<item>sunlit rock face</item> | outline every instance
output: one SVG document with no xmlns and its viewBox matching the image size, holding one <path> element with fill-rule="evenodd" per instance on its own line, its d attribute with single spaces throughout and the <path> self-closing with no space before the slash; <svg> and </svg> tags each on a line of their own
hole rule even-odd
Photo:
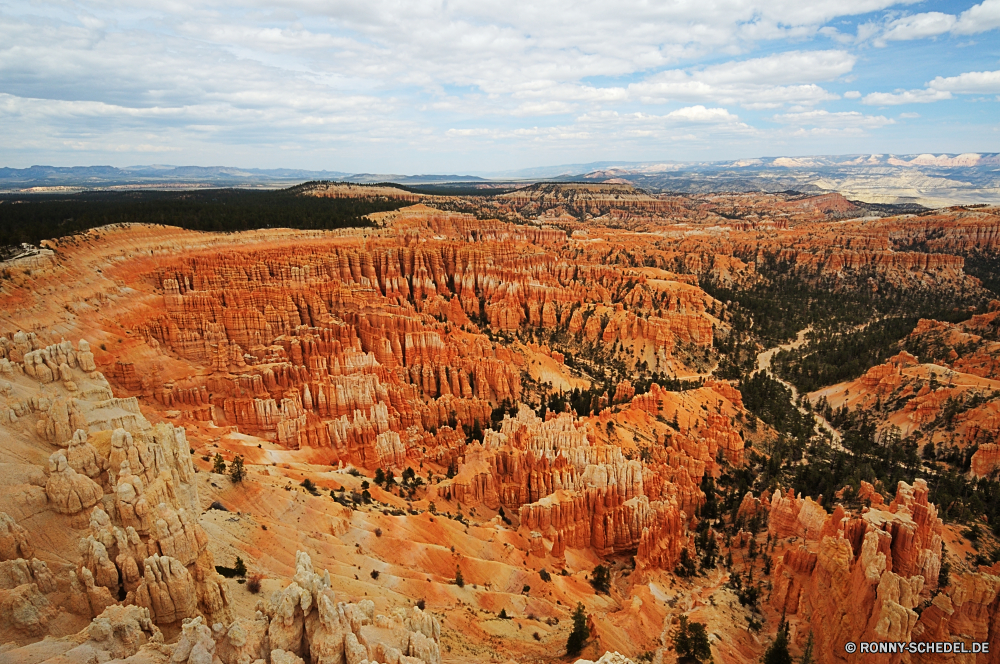
<svg viewBox="0 0 1000 664">
<path fill-rule="evenodd" d="M 852 221 L 856 206 L 840 196 L 753 195 L 655 196 L 623 185 L 534 187 L 484 203 L 479 215 L 434 209 L 435 199 L 376 217 L 376 228 L 330 232 L 277 230 L 221 235 L 157 227 L 111 227 L 52 242 L 53 252 L 11 269 L 1 288 L 0 371 L 0 639 L 0 658 L 39 662 L 340 663 L 424 664 L 562 659 L 578 602 L 584 604 L 589 634 L 580 663 L 673 662 L 672 636 L 681 616 L 706 625 L 713 659 L 727 664 L 760 661 L 784 615 L 796 659 L 812 635 L 814 657 L 825 664 L 844 659 L 843 640 L 989 640 L 998 619 L 998 569 L 966 563 L 960 531 L 931 500 L 924 480 L 886 488 L 875 481 L 829 496 L 791 493 L 776 481 L 762 492 L 734 480 L 776 449 L 781 436 L 749 409 L 739 381 L 718 375 L 736 327 L 735 305 L 712 288 L 750 289 L 769 260 L 830 289 L 899 283 L 935 289 L 975 289 L 959 251 L 995 248 L 995 213 L 946 211 L 917 218 Z M 961 323 L 921 320 L 908 338 L 924 351 L 898 350 L 851 381 L 806 396 L 874 416 L 916 436 L 964 399 L 948 430 L 976 476 L 989 477 L 1000 464 L 996 434 L 997 305 Z M 742 593 L 753 582 L 769 589 L 753 605 Z M 359 195 L 330 185 L 316 195 Z M 529 224 L 490 220 L 484 210 Z"/>
</svg>

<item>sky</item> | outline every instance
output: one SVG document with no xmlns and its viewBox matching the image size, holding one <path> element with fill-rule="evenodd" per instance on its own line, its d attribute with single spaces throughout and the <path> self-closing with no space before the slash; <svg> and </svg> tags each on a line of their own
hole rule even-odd
<svg viewBox="0 0 1000 664">
<path fill-rule="evenodd" d="M 1000 2 L 899 2 L 891 0 L 532 0 L 295 0 L 25 1 L 0 0 L 0 167 L 161 164 L 285 168 L 404 174 L 479 173 L 588 161 L 699 161 L 781 156 L 874 153 L 1000 152 Z"/>
</svg>

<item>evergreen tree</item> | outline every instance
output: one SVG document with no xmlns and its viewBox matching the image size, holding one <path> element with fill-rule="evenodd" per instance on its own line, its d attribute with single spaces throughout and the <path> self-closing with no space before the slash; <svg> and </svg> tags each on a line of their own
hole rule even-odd
<svg viewBox="0 0 1000 664">
<path fill-rule="evenodd" d="M 686 664 L 695 664 L 711 659 L 711 649 L 705 624 L 696 622 L 689 622 L 688 617 L 682 615 L 679 619 L 679 624 L 671 634 L 674 649 L 677 654 L 679 663 Z"/>
<path fill-rule="evenodd" d="M 223 458 L 219 452 L 214 456 L 213 472 L 217 474 L 226 474 L 226 464 Z"/>
<path fill-rule="evenodd" d="M 241 577 L 245 577 L 247 573 L 247 569 L 243 560 L 239 557 L 237 557 L 234 567 L 234 570 L 237 576 Z"/>
<path fill-rule="evenodd" d="M 599 565 L 593 569 L 590 582 L 596 592 L 602 594 L 609 594 L 611 577 L 609 569 L 603 565 Z"/>
<path fill-rule="evenodd" d="M 374 477 L 374 481 L 376 485 L 380 486 L 384 484 L 386 480 L 386 476 L 384 470 L 380 467 L 376 469 Z"/>
<path fill-rule="evenodd" d="M 808 638 L 803 651 L 803 654 L 800 660 L 800 664 L 815 664 L 815 658 L 813 654 L 814 642 L 813 633 L 810 631 Z"/>
<path fill-rule="evenodd" d="M 573 614 L 573 629 L 570 634 L 567 641 L 567 655 L 574 656 L 580 653 L 586 641 L 590 636 L 585 609 L 582 603 L 579 602 Z"/>
<path fill-rule="evenodd" d="M 241 455 L 236 455 L 231 463 L 229 472 L 231 478 L 234 483 L 240 483 L 246 478 L 246 472 L 244 468 L 244 461 Z"/>
<path fill-rule="evenodd" d="M 762 660 L 762 664 L 792 664 L 792 660 L 788 648 L 788 625 L 783 615 L 775 639 L 765 653 Z"/>
<path fill-rule="evenodd" d="M 461 571 L 460 567 L 456 564 L 456 571 L 455 584 L 461 588 L 463 588 L 465 584 L 464 578 Z"/>
</svg>

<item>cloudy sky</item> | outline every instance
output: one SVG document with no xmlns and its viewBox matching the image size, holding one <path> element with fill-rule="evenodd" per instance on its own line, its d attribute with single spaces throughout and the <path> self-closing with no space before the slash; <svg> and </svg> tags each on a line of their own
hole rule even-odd
<svg viewBox="0 0 1000 664">
<path fill-rule="evenodd" d="M 436 173 L 481 172 L 596 160 L 718 160 L 780 155 L 1000 151 L 1000 2 L 901 2 L 894 0 L 532 0 L 225 0 L 132 0 L 0 0 L 0 166 L 181 164 L 308 168 L 355 172 Z"/>
</svg>

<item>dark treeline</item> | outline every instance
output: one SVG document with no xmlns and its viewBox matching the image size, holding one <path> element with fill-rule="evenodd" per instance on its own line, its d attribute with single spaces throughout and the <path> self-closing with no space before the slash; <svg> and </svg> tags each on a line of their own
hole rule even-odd
<svg viewBox="0 0 1000 664">
<path fill-rule="evenodd" d="M 716 299 L 733 302 L 753 320 L 740 319 L 744 327 L 765 348 L 792 340 L 798 331 L 811 325 L 821 331 L 841 330 L 869 322 L 880 317 L 920 317 L 954 321 L 967 319 L 975 307 L 983 305 L 982 291 L 933 289 L 913 284 L 892 284 L 875 270 L 859 270 L 840 281 L 835 282 L 807 274 L 792 262 L 780 260 L 774 255 L 766 255 L 758 267 L 758 272 L 763 278 L 748 289 L 737 289 L 720 284 L 707 275 L 701 279 L 701 286 Z"/>
<path fill-rule="evenodd" d="M 781 351 L 774 358 L 775 371 L 802 392 L 810 392 L 825 386 L 856 378 L 865 373 L 870 367 L 880 364 L 899 351 L 898 342 L 913 330 L 919 319 L 915 317 L 899 317 L 875 321 L 864 328 L 843 333 L 818 334 L 807 344 L 798 349 Z"/>
<path fill-rule="evenodd" d="M 100 226 L 123 223 L 161 224 L 199 231 L 230 232 L 266 228 L 331 229 L 371 225 L 363 216 L 373 213 L 394 210 L 410 203 L 383 197 L 336 199 L 300 195 L 301 187 L 277 191 L 253 191 L 222 189 L 175 192 L 154 191 L 132 192 L 85 192 L 69 195 L 0 195 L 0 247 L 23 243 L 36 244 L 42 240 L 75 234 Z"/>
<path fill-rule="evenodd" d="M 732 330 L 726 336 L 717 335 L 717 347 L 722 356 L 716 375 L 725 378 L 743 378 L 753 370 L 757 349 L 772 347 L 792 340 L 798 331 L 812 326 L 811 341 L 798 349 L 779 353 L 775 359 L 775 371 L 802 391 L 808 391 L 858 377 L 900 350 L 900 340 L 910 333 L 920 317 L 958 323 L 983 308 L 987 298 L 981 288 L 960 289 L 932 288 L 921 285 L 892 283 L 876 272 L 864 270 L 846 274 L 844 279 L 834 282 L 808 273 L 770 254 L 760 264 L 761 280 L 746 290 L 715 283 L 708 275 L 702 278 L 703 287 L 714 297 L 730 304 Z"/>
<path fill-rule="evenodd" d="M 903 437 L 895 426 L 881 430 L 875 417 L 865 413 L 840 412 L 836 423 L 843 436 L 840 448 L 817 436 L 806 445 L 782 432 L 764 455 L 753 449 L 748 450 L 746 465 L 727 468 L 719 483 L 729 488 L 733 510 L 747 490 L 757 493 L 779 487 L 816 498 L 821 496 L 829 512 L 835 502 L 853 503 L 861 481 L 872 483 L 889 500 L 895 493 L 899 481 L 911 483 L 918 478 L 926 479 L 930 491 L 929 500 L 938 506 L 940 515 L 945 521 L 971 524 L 972 537 L 981 526 L 1000 536 L 1000 483 L 996 473 L 987 478 L 969 479 L 968 472 L 972 448 L 956 454 L 954 458 L 925 449 L 921 458 L 914 436 Z M 992 552 L 991 562 L 1000 561 L 1000 548 Z M 849 491 L 838 499 L 833 495 L 846 487 Z M 799 463 L 805 457 L 808 463 Z"/>
<path fill-rule="evenodd" d="M 966 273 L 981 280 L 983 287 L 1000 297 L 1000 254 L 988 252 L 974 252 L 965 255 L 965 269 Z"/>
<path fill-rule="evenodd" d="M 739 387 L 745 408 L 777 431 L 781 435 L 791 438 L 796 444 L 799 450 L 803 449 L 815 432 L 815 423 L 812 415 L 801 412 L 793 402 L 790 390 L 765 372 L 759 371 L 740 382 Z"/>
</svg>

